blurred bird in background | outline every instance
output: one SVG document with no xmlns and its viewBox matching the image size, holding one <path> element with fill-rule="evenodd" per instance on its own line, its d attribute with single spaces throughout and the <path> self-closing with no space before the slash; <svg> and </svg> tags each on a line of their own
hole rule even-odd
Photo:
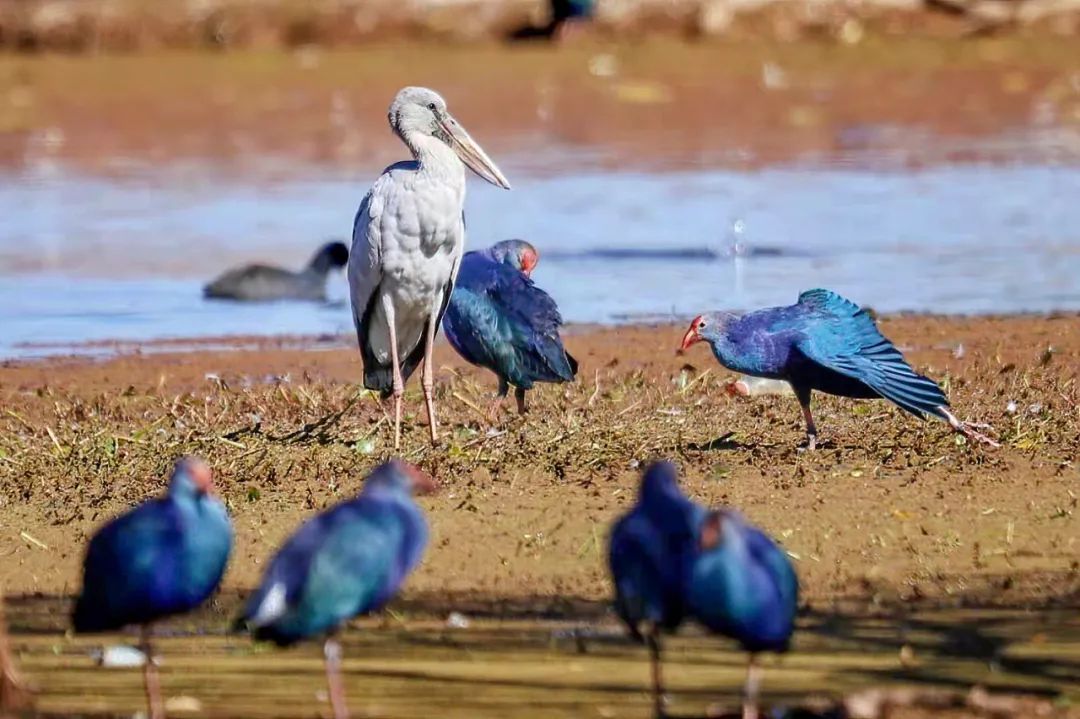
<svg viewBox="0 0 1080 719">
<path fill-rule="evenodd" d="M 345 267 L 348 261 L 348 249 L 344 243 L 335 241 L 326 244 L 318 250 L 305 268 L 298 272 L 261 264 L 252 264 L 226 272 L 203 287 L 206 298 L 245 301 L 305 300 L 314 301 L 326 301 L 326 280 L 333 270 Z"/>
</svg>

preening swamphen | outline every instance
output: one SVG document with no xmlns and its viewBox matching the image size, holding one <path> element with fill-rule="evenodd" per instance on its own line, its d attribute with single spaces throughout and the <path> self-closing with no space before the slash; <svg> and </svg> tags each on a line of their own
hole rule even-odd
<svg viewBox="0 0 1080 719">
<path fill-rule="evenodd" d="M 953 429 L 972 440 L 998 446 L 993 440 L 975 431 L 972 425 L 962 422 L 951 413 L 948 400 L 936 382 L 915 372 L 894 345 L 880 333 L 872 317 L 856 304 L 829 290 L 815 289 L 801 293 L 795 305 L 769 308 L 740 315 L 725 313 L 700 315 L 692 321 L 680 344 L 683 351 L 699 341 L 708 341 L 717 360 L 728 369 L 748 375 L 788 381 L 796 394 L 806 422 L 808 448 L 816 447 L 817 432 L 810 408 L 812 390 L 852 398 L 884 398 L 921 419 L 929 415 L 947 421 Z"/>
<path fill-rule="evenodd" d="M 520 240 L 507 240 L 484 250 L 465 253 L 450 303 L 443 319 L 444 332 L 450 345 L 468 362 L 492 370 L 499 379 L 498 397 L 492 408 L 493 419 L 510 386 L 514 386 L 519 413 L 525 413 L 525 392 L 533 387 L 535 382 L 572 382 L 577 372 L 577 362 L 564 348 L 559 334 L 562 318 L 553 299 L 533 283 L 529 276 L 538 261 L 538 253 L 532 245 Z"/>
<path fill-rule="evenodd" d="M 428 530 L 422 511 L 412 498 L 413 493 L 434 490 L 434 480 L 410 465 L 394 459 L 377 467 L 367 478 L 359 495 L 323 512 L 301 526 L 277 552 L 235 627 L 252 629 L 255 637 L 287 646 L 312 636 L 325 635 L 324 652 L 328 685 L 335 719 L 348 717 L 340 674 L 341 647 L 334 636 L 340 625 L 351 618 L 378 609 L 395 596 L 405 578 L 419 563 L 427 542 Z"/>
<path fill-rule="evenodd" d="M 90 540 L 84 562 L 83 587 L 72 616 L 76 633 L 113 631 L 132 624 L 141 624 L 144 655 L 144 678 L 151 719 L 159 719 L 165 715 L 151 645 L 151 624 L 159 619 L 192 610 L 205 601 L 217 587 L 223 575 L 232 545 L 233 531 L 224 504 L 214 496 L 211 470 L 201 459 L 186 457 L 176 463 L 166 495 L 146 502 L 106 524 Z"/>
<path fill-rule="evenodd" d="M 616 592 L 614 607 L 634 638 L 645 642 L 649 647 L 655 709 L 658 715 L 662 713 L 663 692 L 660 633 L 673 631 L 682 623 L 686 612 L 685 599 L 686 582 L 697 554 L 697 525 L 705 513 L 682 494 L 679 488 L 675 466 L 668 462 L 655 462 L 643 472 L 636 505 L 616 522 L 610 536 L 608 560 Z"/>
</svg>

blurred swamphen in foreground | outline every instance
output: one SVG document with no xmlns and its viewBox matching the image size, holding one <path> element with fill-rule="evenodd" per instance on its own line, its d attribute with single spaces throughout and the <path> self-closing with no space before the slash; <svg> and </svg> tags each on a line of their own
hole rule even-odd
<svg viewBox="0 0 1080 719">
<path fill-rule="evenodd" d="M 151 719 L 159 719 L 165 715 L 150 641 L 152 623 L 167 616 L 190 611 L 205 601 L 220 583 L 232 545 L 233 531 L 224 504 L 214 496 L 211 469 L 200 459 L 185 456 L 176 463 L 166 495 L 144 503 L 108 523 L 93 536 L 86 551 L 82 594 L 78 597 L 72 617 L 76 633 L 113 631 L 132 624 L 142 625 L 142 643 L 145 654 L 144 678 Z"/>
<path fill-rule="evenodd" d="M 510 386 L 514 385 L 519 413 L 525 413 L 525 393 L 537 382 L 572 382 L 577 372 L 578 363 L 564 348 L 559 334 L 562 318 L 553 299 L 534 284 L 529 275 L 538 261 L 538 253 L 532 245 L 520 240 L 509 240 L 497 243 L 488 249 L 466 253 L 443 322 L 444 331 L 450 345 L 468 362 L 492 370 L 499 378 L 498 398 L 491 410 L 492 420 Z"/>
<path fill-rule="evenodd" d="M 798 599 L 798 580 L 788 557 L 766 534 L 730 509 L 708 511 L 700 525 L 698 535 L 699 556 L 693 564 L 686 597 L 688 613 L 709 630 L 735 639 L 750 654 L 744 691 L 743 719 L 758 719 L 757 702 L 760 684 L 760 670 L 756 655 L 761 651 L 786 652 L 793 632 Z"/>
<path fill-rule="evenodd" d="M 610 537 L 608 558 L 616 593 L 614 607 L 634 638 L 647 644 L 649 649 L 655 709 L 658 716 L 662 714 L 663 690 L 661 663 L 660 633 L 675 631 L 684 619 L 686 579 L 690 574 L 697 551 L 696 528 L 705 513 L 683 495 L 678 486 L 675 466 L 668 462 L 658 462 L 649 466 L 643 474 L 636 505 L 615 523 Z"/>
<path fill-rule="evenodd" d="M 807 428 L 808 448 L 815 448 L 817 434 L 810 407 L 812 390 L 852 398 L 884 398 L 921 419 L 931 415 L 947 421 L 953 429 L 968 438 L 997 447 L 998 443 L 974 430 L 973 425 L 960 421 L 949 410 L 949 402 L 936 382 L 915 372 L 892 343 L 881 334 L 871 316 L 852 302 L 829 290 L 815 289 L 801 293 L 795 305 L 762 309 L 739 316 L 727 313 L 700 315 L 692 321 L 680 344 L 682 352 L 701 340 L 709 342 L 718 361 L 726 368 L 752 376 L 785 380 L 791 384 L 802 409 Z"/>
<path fill-rule="evenodd" d="M 679 489 L 675 467 L 666 461 L 652 464 L 643 474 L 637 505 L 617 522 L 610 537 L 609 562 L 616 590 L 615 609 L 635 637 L 644 638 L 650 647 L 656 715 L 663 715 L 658 632 L 675 630 L 686 616 L 694 618 L 710 630 L 736 639 L 751 655 L 748 667 L 743 717 L 757 717 L 758 668 L 754 656 L 759 651 L 786 651 L 793 630 L 799 583 L 785 554 L 766 535 L 729 510 L 708 510 L 685 497 Z"/>
<path fill-rule="evenodd" d="M 357 498 L 340 503 L 303 524 L 277 552 L 235 628 L 250 627 L 257 639 L 271 640 L 283 647 L 313 636 L 325 635 L 324 652 L 329 693 L 335 719 L 348 717 L 340 674 L 341 649 L 335 635 L 341 624 L 353 617 L 377 610 L 396 595 L 404 579 L 419 563 L 429 535 L 423 513 L 412 497 L 413 492 L 427 492 L 436 488 L 432 479 L 414 467 L 396 459 L 378 466 L 367 478 Z"/>
</svg>

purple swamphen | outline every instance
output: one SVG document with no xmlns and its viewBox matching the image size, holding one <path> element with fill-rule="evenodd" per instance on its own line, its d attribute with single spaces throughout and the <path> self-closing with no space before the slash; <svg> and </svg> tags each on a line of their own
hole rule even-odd
<svg viewBox="0 0 1080 719">
<path fill-rule="evenodd" d="M 655 462 L 642 475 L 637 502 L 629 512 L 616 521 L 610 536 L 608 560 L 616 592 L 614 607 L 634 638 L 647 644 L 649 649 L 654 702 L 657 715 L 662 715 L 663 692 L 660 635 L 662 631 L 674 631 L 684 619 L 686 581 L 697 553 L 697 526 L 705 513 L 683 495 L 679 488 L 675 466 L 668 462 Z"/>
<path fill-rule="evenodd" d="M 428 540 L 426 520 L 411 494 L 435 490 L 435 482 L 417 468 L 394 459 L 375 468 L 367 478 L 359 495 L 327 510 L 302 525 L 277 552 L 235 627 L 251 629 L 257 639 L 270 640 L 283 647 L 313 636 L 325 635 L 324 652 L 329 693 L 335 719 L 348 717 L 340 674 L 341 649 L 335 635 L 341 624 L 356 616 L 377 610 L 395 596 L 405 578 L 418 565 Z"/>
<path fill-rule="evenodd" d="M 798 580 L 787 555 L 761 530 L 745 521 L 737 512 L 726 509 L 708 511 L 700 524 L 698 534 L 699 555 L 693 564 L 686 597 L 688 614 L 711 631 L 733 638 L 750 654 L 744 691 L 743 719 L 758 719 L 757 701 L 760 683 L 760 670 L 756 656 L 761 651 L 786 652 L 793 632 L 798 599 Z"/>
<path fill-rule="evenodd" d="M 450 345 L 468 362 L 492 370 L 499 379 L 498 397 L 490 412 L 493 420 L 511 384 L 514 388 L 519 413 L 526 412 L 525 393 L 537 382 L 572 382 L 577 372 L 577 362 L 564 348 L 558 331 L 563 320 L 553 299 L 528 277 L 538 261 L 538 253 L 532 245 L 520 240 L 507 240 L 484 250 L 469 252 L 464 256 L 450 303 L 443 319 L 444 332 Z"/>
<path fill-rule="evenodd" d="M 145 655 L 144 678 L 151 719 L 164 717 L 160 687 L 150 641 L 152 623 L 167 616 L 190 611 L 205 601 L 219 585 L 232 547 L 233 531 L 224 504 L 215 496 L 211 470 L 201 459 L 186 457 L 176 462 L 166 495 L 144 503 L 108 523 L 91 538 L 85 557 L 83 587 L 72 616 L 76 633 L 113 631 L 134 623 L 142 626 L 142 642 Z"/>
<path fill-rule="evenodd" d="M 798 580 L 785 554 L 766 535 L 729 510 L 710 510 L 689 500 L 679 489 L 675 467 L 666 461 L 652 464 L 643 475 L 637 503 L 613 528 L 608 556 L 616 591 L 615 608 L 634 636 L 646 640 L 650 649 L 656 715 L 663 716 L 659 632 L 675 630 L 685 618 L 694 618 L 711 631 L 736 639 L 751 654 L 745 691 L 744 718 L 757 717 L 758 668 L 754 656 L 759 651 L 786 651 L 794 627 L 798 590 Z"/>
<path fill-rule="evenodd" d="M 921 419 L 929 415 L 945 420 L 957 432 L 972 440 L 998 446 L 993 440 L 975 431 L 974 426 L 959 420 L 950 412 L 947 398 L 935 382 L 915 372 L 892 343 L 881 334 L 871 316 L 852 302 L 829 290 L 815 289 L 801 293 L 795 305 L 768 308 L 741 315 L 726 313 L 700 315 L 692 321 L 680 344 L 682 352 L 699 341 L 708 341 L 719 363 L 731 370 L 752 376 L 785 380 L 790 383 L 802 408 L 807 430 L 807 447 L 814 449 L 817 435 L 810 407 L 812 391 L 852 398 L 884 398 Z"/>
</svg>

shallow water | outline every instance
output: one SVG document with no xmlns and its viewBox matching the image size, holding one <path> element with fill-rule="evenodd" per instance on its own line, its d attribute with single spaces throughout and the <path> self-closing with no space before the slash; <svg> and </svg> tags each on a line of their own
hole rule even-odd
<svg viewBox="0 0 1080 719">
<path fill-rule="evenodd" d="M 648 318 L 686 319 L 708 308 L 742 309 L 792 302 L 800 290 L 823 285 L 882 311 L 910 310 L 955 313 L 1037 312 L 1080 309 L 1080 165 L 947 164 L 912 171 L 864 162 L 809 163 L 749 171 L 710 170 L 652 173 L 591 170 L 556 174 L 531 172 L 512 160 L 505 167 L 515 186 L 509 194 L 479 183 L 471 184 L 467 208 L 469 244 L 473 249 L 507 237 L 523 237 L 537 244 L 543 258 L 534 278 L 558 300 L 567 321 L 608 323 Z M 66 352 L 72 344 L 105 339 L 136 340 L 240 334 L 314 334 L 352 332 L 344 277 L 330 279 L 330 305 L 291 303 L 244 305 L 202 300 L 201 284 L 238 262 L 261 261 L 299 268 L 323 240 L 349 234 L 354 210 L 376 171 L 346 177 L 328 170 L 276 182 L 221 176 L 197 167 L 113 180 L 81 176 L 53 167 L 40 167 L 0 182 L 0 327 L 0 357 Z"/>
<path fill-rule="evenodd" d="M 433 717 L 646 717 L 651 715 L 645 649 L 627 642 L 616 623 L 600 617 L 473 619 L 467 629 L 450 629 L 441 620 L 419 619 L 399 609 L 383 623 L 367 619 L 344 634 L 345 684 L 355 716 Z M 865 615 L 812 615 L 801 619 L 791 654 L 765 658 L 764 701 L 782 716 L 781 707 L 804 704 L 810 696 L 835 698 L 867 688 L 907 686 L 965 691 L 977 683 L 993 692 L 1034 694 L 1064 702 L 1080 700 L 1072 680 L 1080 669 L 1080 628 L 1075 611 L 1026 612 L 987 610 L 919 611 L 902 617 L 876 618 Z M 220 633 L 220 621 L 205 617 L 161 627 L 156 647 L 163 659 L 163 685 L 177 716 L 254 717 L 318 716 L 328 714 L 320 648 L 314 642 L 283 651 Z M 50 601 L 31 599 L 9 603 L 14 648 L 22 668 L 39 690 L 39 708 L 50 715 L 79 716 L 126 715 L 143 707 L 140 670 L 97 668 L 90 652 L 106 643 L 132 642 L 133 636 L 70 638 L 55 625 L 62 613 Z M 746 659 L 730 642 L 688 631 L 666 643 L 665 674 L 672 717 L 698 717 L 713 703 L 736 708 Z"/>
</svg>

